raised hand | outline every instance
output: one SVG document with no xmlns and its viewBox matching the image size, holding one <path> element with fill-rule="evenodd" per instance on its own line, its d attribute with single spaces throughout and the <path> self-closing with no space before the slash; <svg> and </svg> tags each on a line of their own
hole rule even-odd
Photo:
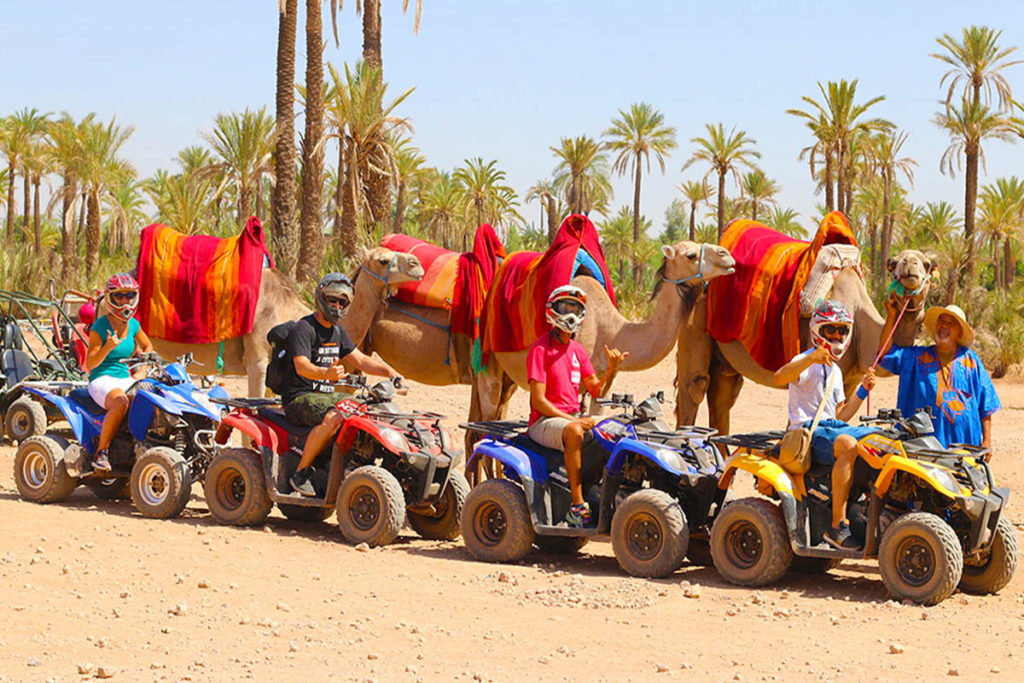
<svg viewBox="0 0 1024 683">
<path fill-rule="evenodd" d="M 826 366 L 831 366 L 833 361 L 831 353 L 827 347 L 823 346 L 815 347 L 815 349 L 809 356 L 811 364 L 822 364 Z"/>
<path fill-rule="evenodd" d="M 604 345 L 604 350 L 606 354 L 609 369 L 614 372 L 617 371 L 623 361 L 629 354 L 629 352 L 622 352 L 617 349 L 611 349 L 606 345 Z"/>
<path fill-rule="evenodd" d="M 336 382 L 341 380 L 346 374 L 340 359 L 335 359 L 330 367 L 328 367 L 326 371 L 326 379 L 331 382 Z"/>
</svg>

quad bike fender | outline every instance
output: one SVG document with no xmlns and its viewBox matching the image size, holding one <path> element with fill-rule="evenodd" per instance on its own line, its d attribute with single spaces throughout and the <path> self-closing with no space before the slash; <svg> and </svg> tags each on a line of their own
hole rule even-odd
<svg viewBox="0 0 1024 683">
<path fill-rule="evenodd" d="M 674 450 L 666 447 L 660 447 L 656 448 L 632 438 L 622 438 L 613 446 L 606 468 L 614 477 L 618 475 L 627 456 L 633 454 L 643 457 L 655 467 L 675 475 L 681 476 L 689 471 L 681 455 Z"/>
<path fill-rule="evenodd" d="M 888 459 L 878 476 L 875 483 L 876 490 L 880 496 L 885 494 L 892 482 L 896 472 L 902 471 L 920 479 L 939 492 L 953 499 L 971 496 L 971 491 L 963 488 L 956 482 L 946 469 L 900 456 L 893 456 Z"/>
<path fill-rule="evenodd" d="M 251 415 L 240 413 L 230 413 L 223 418 L 218 427 L 214 439 L 217 444 L 223 445 L 227 443 L 232 431 L 236 429 L 253 440 L 255 444 L 261 448 L 265 448 L 273 452 L 279 452 L 279 439 L 277 433 L 267 424 Z"/>
<path fill-rule="evenodd" d="M 799 494 L 792 478 L 788 472 L 777 463 L 760 456 L 748 453 L 738 453 L 730 458 L 726 463 L 723 475 L 719 481 L 718 488 L 727 489 L 730 485 L 736 471 L 748 472 L 760 481 L 764 481 L 771 485 L 780 496 L 785 494 L 793 498 L 795 490 Z"/>
<path fill-rule="evenodd" d="M 473 453 L 467 464 L 467 469 L 472 469 L 476 464 L 479 458 L 485 456 L 493 459 L 515 472 L 524 485 L 528 482 L 547 483 L 548 477 L 545 466 L 539 458 L 531 458 L 527 452 L 514 445 L 487 437 L 476 443 Z"/>
<path fill-rule="evenodd" d="M 85 432 L 85 419 L 84 412 L 77 407 L 64 397 L 53 394 L 44 390 L 33 387 L 25 386 L 22 391 L 32 394 L 49 403 L 57 407 L 61 412 L 71 427 L 72 431 L 78 439 L 82 439 Z"/>
<path fill-rule="evenodd" d="M 365 432 L 371 436 L 386 449 L 399 456 L 409 451 L 408 444 L 405 449 L 399 448 L 388 439 L 384 438 L 382 431 L 386 429 L 397 432 L 397 431 L 370 418 L 358 415 L 353 415 L 345 419 L 337 438 L 337 443 L 343 452 L 348 452 L 352 446 L 356 436 L 361 432 Z"/>
</svg>

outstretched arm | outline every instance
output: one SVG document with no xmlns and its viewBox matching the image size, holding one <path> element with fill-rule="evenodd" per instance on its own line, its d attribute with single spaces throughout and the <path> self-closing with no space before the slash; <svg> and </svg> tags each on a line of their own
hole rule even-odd
<svg viewBox="0 0 1024 683">
<path fill-rule="evenodd" d="M 357 349 L 353 349 L 343 360 L 346 365 L 350 365 L 364 373 L 393 379 L 399 375 L 392 367 L 385 362 L 371 355 L 366 354 Z"/>
<path fill-rule="evenodd" d="M 811 353 L 801 357 L 795 358 L 775 372 L 774 377 L 774 383 L 776 387 L 782 388 L 798 380 L 802 372 L 807 368 L 814 364 L 819 363 L 828 366 L 832 365 L 832 358 L 828 349 L 822 346 L 817 348 Z"/>
</svg>

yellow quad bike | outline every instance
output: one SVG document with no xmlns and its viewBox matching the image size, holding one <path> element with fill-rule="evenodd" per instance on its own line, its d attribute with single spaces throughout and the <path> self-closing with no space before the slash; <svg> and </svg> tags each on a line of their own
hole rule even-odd
<svg viewBox="0 0 1024 683">
<path fill-rule="evenodd" d="M 754 475 L 758 491 L 771 499 L 747 496 L 725 506 L 711 528 L 710 549 L 715 566 L 725 580 L 742 586 L 764 586 L 781 578 L 790 567 L 807 572 L 826 571 L 845 559 L 878 559 L 882 581 L 893 596 L 925 605 L 936 605 L 957 590 L 979 594 L 996 593 L 1010 582 L 1018 563 L 1018 542 L 1013 525 L 1003 514 L 1010 490 L 996 487 L 984 457 L 989 449 L 959 444 L 944 449 L 934 436 L 929 412 L 923 410 L 907 420 L 894 408 L 861 419 L 881 428 L 858 441 L 858 457 L 848 509 L 851 531 L 863 544 L 863 550 L 837 549 L 822 541 L 831 524 L 831 466 L 812 465 L 805 473 L 783 467 L 794 459 L 779 451 L 784 431 L 775 431 L 712 437 L 712 441 L 733 449 L 718 485 L 727 491 L 739 470 Z"/>
</svg>

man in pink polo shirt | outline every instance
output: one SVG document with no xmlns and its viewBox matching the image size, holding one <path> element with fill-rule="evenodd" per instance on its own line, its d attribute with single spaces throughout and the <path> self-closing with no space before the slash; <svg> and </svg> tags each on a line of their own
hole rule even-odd
<svg viewBox="0 0 1024 683">
<path fill-rule="evenodd" d="M 588 353 L 574 337 L 581 326 L 586 313 L 586 293 L 578 287 L 567 285 L 552 290 L 546 304 L 546 319 L 552 326 L 550 333 L 541 336 L 530 348 L 527 359 L 531 411 L 529 419 L 528 437 L 546 447 L 563 451 L 572 501 L 566 520 L 570 526 L 581 527 L 593 524 L 589 507 L 583 499 L 581 477 L 581 449 L 584 433 L 594 427 L 596 421 L 590 416 L 578 416 L 580 384 L 594 397 L 603 396 L 610 387 L 621 363 L 628 354 L 605 346 L 609 367 L 603 379 L 597 377 Z"/>
</svg>

